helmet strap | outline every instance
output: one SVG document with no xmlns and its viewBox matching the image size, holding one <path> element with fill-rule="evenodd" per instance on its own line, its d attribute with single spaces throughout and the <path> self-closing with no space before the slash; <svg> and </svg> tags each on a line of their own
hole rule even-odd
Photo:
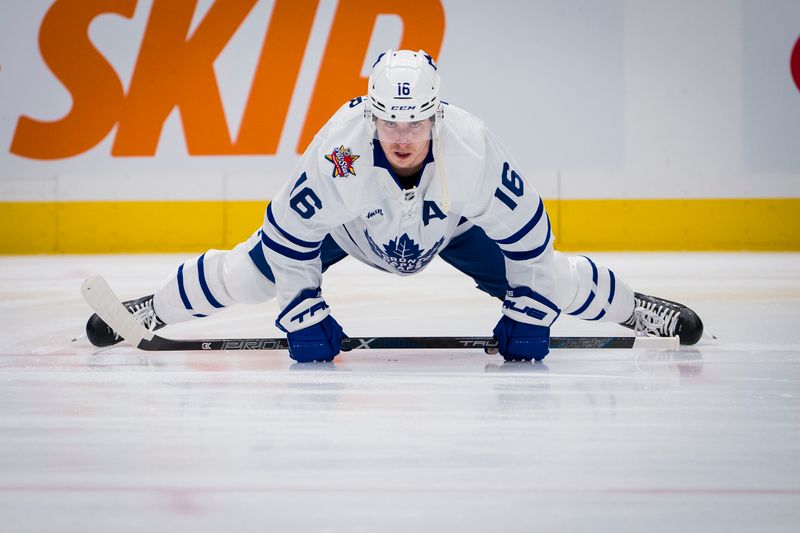
<svg viewBox="0 0 800 533">
<path fill-rule="evenodd" d="M 439 179 L 442 196 L 442 205 L 445 215 L 449 214 L 450 203 L 444 164 L 439 146 L 439 141 L 443 123 L 444 111 L 441 104 L 439 104 L 435 116 L 433 137 L 432 141 L 433 145 L 432 149 L 434 154 L 434 158 L 436 162 L 436 169 Z"/>
<path fill-rule="evenodd" d="M 372 146 L 374 141 L 376 128 L 375 123 L 371 109 L 368 103 L 364 109 L 364 117 L 368 124 L 368 127 L 370 131 L 370 145 Z"/>
</svg>

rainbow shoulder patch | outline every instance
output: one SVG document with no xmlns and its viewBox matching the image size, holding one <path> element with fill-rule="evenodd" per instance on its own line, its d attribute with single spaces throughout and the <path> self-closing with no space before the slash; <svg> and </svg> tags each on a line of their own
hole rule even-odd
<svg viewBox="0 0 800 533">
<path fill-rule="evenodd" d="M 335 147 L 331 153 L 324 156 L 326 160 L 333 164 L 332 177 L 346 177 L 350 175 L 356 175 L 353 163 L 361 157 L 353 154 L 351 148 L 345 148 L 342 144 L 339 147 Z"/>
</svg>

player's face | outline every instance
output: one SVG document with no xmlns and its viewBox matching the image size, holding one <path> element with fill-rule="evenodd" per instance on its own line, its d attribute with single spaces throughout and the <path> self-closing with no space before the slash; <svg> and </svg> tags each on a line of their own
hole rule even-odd
<svg viewBox="0 0 800 533">
<path fill-rule="evenodd" d="M 416 122 L 393 122 L 376 119 L 376 135 L 387 158 L 396 173 L 401 176 L 409 176 L 419 171 L 428 153 L 433 122 L 428 119 Z"/>
</svg>

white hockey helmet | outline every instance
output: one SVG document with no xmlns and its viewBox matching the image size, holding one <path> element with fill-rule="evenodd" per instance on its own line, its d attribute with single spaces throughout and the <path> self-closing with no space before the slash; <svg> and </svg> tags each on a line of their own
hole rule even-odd
<svg viewBox="0 0 800 533">
<path fill-rule="evenodd" d="M 423 51 L 397 50 L 390 49 L 379 56 L 373 67 L 368 84 L 368 93 L 369 107 L 373 117 L 392 122 L 413 122 L 432 117 L 440 107 L 439 91 L 440 87 L 440 77 L 435 63 L 430 55 Z"/>
</svg>

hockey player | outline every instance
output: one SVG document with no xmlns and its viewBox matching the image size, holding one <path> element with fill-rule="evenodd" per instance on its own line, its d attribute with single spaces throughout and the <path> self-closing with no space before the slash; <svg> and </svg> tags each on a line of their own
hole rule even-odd
<svg viewBox="0 0 800 533">
<path fill-rule="evenodd" d="M 547 355 L 551 325 L 562 313 L 587 320 L 613 321 L 646 334 L 664 336 L 678 335 L 683 344 L 695 344 L 702 335 L 703 324 L 695 313 L 682 304 L 635 293 L 610 270 L 586 257 L 566 255 L 553 250 L 554 235 L 542 199 L 509 153 L 477 117 L 440 100 L 440 76 L 435 62 L 424 51 L 390 50 L 378 56 L 368 82 L 368 94 L 345 103 L 315 137 L 284 186 L 267 207 L 262 228 L 230 251 L 211 250 L 181 265 L 153 295 L 124 303 L 140 322 L 151 329 L 211 314 L 236 303 L 258 303 L 276 297 L 281 310 L 275 324 L 287 334 L 290 357 L 298 362 L 330 361 L 338 354 L 344 333 L 321 293 L 323 271 L 348 255 L 385 272 L 406 276 L 423 270 L 437 255 L 476 282 L 478 288 L 500 299 L 500 319 L 493 331 L 501 355 L 508 360 L 540 360 Z M 121 340 L 96 314 L 87 323 L 87 336 L 95 346 L 108 346 Z"/>
</svg>

